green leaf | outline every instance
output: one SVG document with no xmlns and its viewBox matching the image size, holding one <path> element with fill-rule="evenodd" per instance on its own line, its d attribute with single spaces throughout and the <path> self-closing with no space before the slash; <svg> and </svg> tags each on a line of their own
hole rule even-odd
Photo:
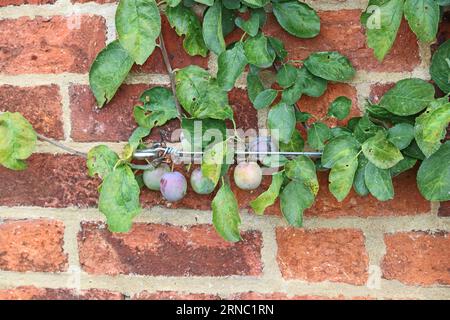
<svg viewBox="0 0 450 320">
<path fill-rule="evenodd" d="M 390 112 L 402 116 L 406 116 L 415 114 L 425 109 L 434 98 L 435 91 L 433 85 L 421 79 L 411 78 L 413 79 L 403 79 L 396 83 L 396 85 L 385 94 L 380 101 L 379 106 L 384 108 Z"/>
<path fill-rule="evenodd" d="M 263 7 L 271 1 L 269 0 L 241 0 L 241 2 L 251 8 L 261 8 Z"/>
<path fill-rule="evenodd" d="M 100 189 L 99 204 L 99 210 L 106 216 L 108 228 L 111 232 L 128 232 L 131 228 L 133 218 L 138 215 L 141 209 L 139 199 L 140 189 L 132 171 L 129 166 L 123 165 L 108 174 L 104 179 Z"/>
<path fill-rule="evenodd" d="M 167 0 L 166 2 L 168 6 L 172 7 L 176 7 L 181 1 L 182 0 Z"/>
<path fill-rule="evenodd" d="M 388 170 L 390 170 L 390 173 L 393 178 L 401 173 L 406 171 L 414 167 L 418 160 L 407 156 L 404 156 L 404 159 L 403 159 L 394 166 Z"/>
<path fill-rule="evenodd" d="M 414 138 L 414 127 L 411 125 L 407 123 L 400 123 L 388 129 L 388 141 L 389 141 L 393 144 L 400 150 L 404 149 L 405 148 L 410 145 L 410 144 Z"/>
<path fill-rule="evenodd" d="M 280 26 L 289 33 L 300 38 L 312 38 L 318 35 L 320 31 L 320 19 L 314 10 L 306 4 L 295 1 L 290 1 L 286 2 L 273 2 L 273 12 Z"/>
<path fill-rule="evenodd" d="M 329 177 L 329 190 L 340 203 L 347 196 L 350 191 L 352 187 L 356 171 L 358 167 L 358 161 L 356 157 L 354 158 L 348 158 L 343 162 L 336 163 L 331 169 Z"/>
<path fill-rule="evenodd" d="M 222 29 L 223 37 L 225 37 L 230 34 L 234 29 L 235 31 L 235 23 L 234 21 L 236 16 L 235 12 L 224 7 L 222 9 Z"/>
<path fill-rule="evenodd" d="M 151 130 L 147 128 L 139 127 L 135 129 L 130 137 L 129 136 L 128 143 L 133 150 L 136 150 L 142 142 L 142 139 L 149 135 Z"/>
<path fill-rule="evenodd" d="M 446 201 L 450 200 L 450 141 L 447 141 L 441 146 L 439 150 L 434 153 L 428 158 L 423 161 L 417 174 L 417 181 L 420 192 L 428 201 Z"/>
<path fill-rule="evenodd" d="M 37 139 L 37 135 L 30 123 L 19 113 L 4 112 L 0 114 L 0 164 L 9 169 L 14 170 L 23 170 L 27 168 L 26 162 L 22 161 L 26 159 L 32 154 L 35 149 Z"/>
<path fill-rule="evenodd" d="M 438 26 L 440 18 L 440 8 L 438 3 L 434 0 L 406 0 L 404 6 L 404 10 L 405 16 L 411 29 L 416 35 L 420 41 L 425 42 L 431 42 L 436 39 L 436 34 L 438 30 Z"/>
<path fill-rule="evenodd" d="M 302 93 L 308 96 L 313 97 L 319 97 L 323 95 L 327 88 L 327 80 L 316 76 L 309 72 L 306 67 L 303 67 L 298 70 L 298 76 L 295 84 L 293 85 L 295 86 L 298 84 Z"/>
<path fill-rule="evenodd" d="M 384 131 L 385 130 L 381 127 L 376 125 L 371 121 L 367 115 L 365 115 L 358 121 L 353 129 L 355 138 L 361 143 L 363 143 L 368 139 L 372 137 L 380 131 Z"/>
<path fill-rule="evenodd" d="M 205 178 L 209 178 L 216 186 L 222 173 L 221 172 L 222 166 L 224 162 L 224 158 L 227 153 L 227 142 L 221 142 L 217 143 L 211 147 L 206 149 L 202 158 L 202 163 L 201 167 L 202 173 Z"/>
<path fill-rule="evenodd" d="M 317 195 L 319 188 L 319 183 L 317 177 L 315 164 L 310 158 L 306 156 L 300 155 L 285 164 L 285 172 L 287 177 L 291 179 L 302 183 L 309 187 L 314 195 Z"/>
<path fill-rule="evenodd" d="M 195 65 L 191 65 L 182 69 L 178 70 L 175 77 L 177 97 L 181 105 L 192 117 L 202 119 L 207 118 L 222 119 L 231 119 L 233 116 L 233 112 L 228 103 L 228 94 L 219 87 L 215 79 L 213 79 L 207 71 Z"/>
<path fill-rule="evenodd" d="M 296 121 L 299 122 L 305 122 L 309 120 L 313 116 L 310 113 L 306 112 L 302 112 L 297 109 L 295 111 Z"/>
<path fill-rule="evenodd" d="M 214 0 L 194 0 L 195 2 L 209 6 L 212 6 L 214 4 Z"/>
<path fill-rule="evenodd" d="M 241 221 L 239 214 L 238 205 L 237 201 L 229 185 L 224 182 L 212 202 L 213 219 L 213 224 L 216 230 L 226 241 L 237 242 L 241 240 L 239 229 Z"/>
<path fill-rule="evenodd" d="M 281 87 L 285 88 L 289 87 L 294 84 L 297 78 L 297 71 L 299 70 L 292 65 L 290 64 L 283 64 L 278 71 L 276 76 L 277 82 Z"/>
<path fill-rule="evenodd" d="M 268 40 L 270 48 L 275 52 L 276 56 L 277 57 L 281 60 L 287 59 L 286 58 L 288 54 L 285 48 L 283 43 L 280 39 L 273 37 L 268 37 Z"/>
<path fill-rule="evenodd" d="M 121 46 L 118 40 L 112 42 L 99 53 L 91 66 L 89 74 L 89 81 L 91 89 L 96 99 L 97 103 L 100 108 L 106 103 L 111 100 L 122 83 L 125 79 L 132 67 L 134 62 L 133 58 L 129 55 L 128 51 Z"/>
<path fill-rule="evenodd" d="M 351 108 L 352 102 L 352 100 L 344 96 L 339 96 L 341 97 L 336 98 L 331 104 L 328 110 L 328 115 L 336 118 L 340 120 L 342 120 L 346 118 L 349 114 Z"/>
<path fill-rule="evenodd" d="M 349 159 L 356 158 L 358 154 L 359 148 L 359 143 L 351 136 L 343 135 L 332 139 L 326 144 L 323 153 L 321 160 L 323 167 L 328 168 L 332 168 L 336 163 L 341 162 L 345 162 Z"/>
<path fill-rule="evenodd" d="M 222 8 L 220 0 L 217 0 L 206 12 L 203 19 L 203 38 L 206 45 L 209 49 L 217 55 L 220 55 L 226 48 L 225 41 L 223 36 L 222 27 Z"/>
<path fill-rule="evenodd" d="M 252 37 L 247 39 L 244 44 L 244 48 L 245 54 L 249 63 L 256 66 L 260 68 L 266 68 L 271 67 L 275 59 L 275 53 L 273 50 L 269 50 L 268 39 L 263 34 L 259 34 L 255 37 Z"/>
<path fill-rule="evenodd" d="M 173 95 L 169 89 L 161 87 L 154 87 L 142 93 L 141 101 L 144 102 L 144 106 L 136 106 L 134 109 L 134 117 L 139 126 L 144 128 L 151 129 L 156 126 L 161 126 L 170 120 L 178 117 L 178 113 Z"/>
<path fill-rule="evenodd" d="M 304 62 L 305 67 L 313 74 L 318 77 L 320 77 L 327 80 L 339 82 L 351 80 L 354 76 L 356 72 L 349 60 L 344 56 L 337 52 L 317 52 L 310 55 Z"/>
<path fill-rule="evenodd" d="M 332 137 L 337 137 L 343 135 L 347 135 L 351 136 L 352 134 L 352 133 L 348 128 L 342 127 L 335 127 L 331 128 Z"/>
<path fill-rule="evenodd" d="M 370 138 L 362 144 L 362 150 L 366 158 L 372 163 L 376 166 L 381 169 L 388 169 L 392 167 L 404 158 L 401 153 L 397 147 L 391 142 L 386 138 L 386 133 L 379 131 L 374 137 Z"/>
<path fill-rule="evenodd" d="M 441 144 L 441 140 L 445 138 L 446 133 L 446 129 L 450 121 L 450 102 L 439 107 L 430 107 L 416 119 L 416 124 L 414 128 L 414 134 L 419 147 L 426 157 L 430 156 L 440 148 Z"/>
<path fill-rule="evenodd" d="M 252 13 L 251 17 L 247 20 L 245 20 L 241 17 L 236 17 L 235 22 L 236 26 L 243 30 L 245 32 L 252 37 L 256 36 L 258 32 L 260 24 L 260 20 L 258 15 L 253 13 Z"/>
<path fill-rule="evenodd" d="M 119 160 L 119 157 L 116 152 L 112 151 L 110 148 L 105 145 L 99 145 L 89 150 L 87 157 L 87 162 L 88 172 L 89 176 L 93 177 L 97 174 L 100 178 L 104 178 L 111 172 L 112 172 L 114 167 Z"/>
<path fill-rule="evenodd" d="M 281 210 L 284 216 L 290 225 L 297 227 L 301 227 L 303 223 L 303 211 L 308 208 L 312 206 L 315 198 L 314 195 L 309 187 L 302 183 L 297 181 L 290 181 L 287 185 L 282 191 L 280 196 L 281 206 Z"/>
<path fill-rule="evenodd" d="M 367 11 L 361 16 L 362 24 L 366 27 L 367 45 L 374 50 L 375 57 L 380 61 L 382 61 L 391 48 L 396 38 L 398 30 L 399 29 L 403 14 L 403 6 L 404 0 L 370 0 L 368 6 Z"/>
<path fill-rule="evenodd" d="M 279 103 L 270 109 L 268 116 L 268 126 L 271 131 L 271 135 L 276 140 L 285 143 L 289 142 L 293 133 L 295 129 L 296 120 L 295 116 L 294 107 L 290 105 L 283 103 Z"/>
<path fill-rule="evenodd" d="M 202 27 L 199 19 L 191 9 L 186 7 L 182 4 L 180 4 L 174 8 L 170 7 L 167 7 L 165 13 L 172 28 L 175 28 L 176 33 L 180 36 L 185 35 L 185 39 L 183 41 L 183 46 L 186 52 L 191 56 L 198 55 L 205 57 L 207 56 L 208 50 L 204 41 L 202 31 Z"/>
<path fill-rule="evenodd" d="M 383 169 L 376 167 L 372 162 L 368 162 L 365 169 L 365 183 L 368 189 L 372 195 L 376 198 L 381 201 L 386 201 L 394 198 L 394 190 L 391 175 L 389 169 Z"/>
<path fill-rule="evenodd" d="M 205 118 L 207 119 L 194 119 L 182 118 L 181 125 L 183 132 L 184 137 L 186 140 L 186 144 L 187 145 L 183 144 L 183 151 L 201 151 L 210 145 L 218 143 L 223 141 L 226 137 L 226 126 L 225 121 L 221 120 L 213 119 Z"/>
<path fill-rule="evenodd" d="M 265 108 L 271 105 L 277 96 L 278 95 L 278 91 L 273 89 L 266 89 L 258 94 L 255 99 L 253 103 L 254 106 L 257 110 Z"/>
<path fill-rule="evenodd" d="M 119 40 L 122 47 L 126 49 L 137 64 L 142 65 L 148 58 L 154 50 L 156 46 L 156 41 L 161 31 L 161 20 L 159 10 L 154 0 L 120 0 L 119 4 L 116 11 L 115 22 Z"/>
<path fill-rule="evenodd" d="M 233 88 L 236 81 L 244 70 L 247 63 L 242 43 L 238 41 L 233 48 L 225 51 L 220 54 L 218 58 L 218 67 L 217 80 L 220 87 L 225 91 L 229 91 Z"/>
<path fill-rule="evenodd" d="M 392 113 L 383 108 L 378 105 L 370 105 L 366 107 L 366 111 L 369 115 L 370 117 L 386 121 L 394 124 L 403 123 L 407 123 L 413 125 L 414 125 L 415 121 L 415 117 L 413 116 L 399 116 Z"/>
<path fill-rule="evenodd" d="M 439 46 L 438 50 L 434 54 L 432 58 L 430 69 L 430 73 L 433 80 L 444 93 L 450 93 L 450 39 Z"/>
<path fill-rule="evenodd" d="M 263 84 L 258 74 L 256 74 L 249 72 L 246 79 L 247 81 L 247 92 L 249 99 L 252 103 L 255 101 L 257 95 L 265 89 Z"/>
<path fill-rule="evenodd" d="M 266 208 L 274 204 L 279 194 L 282 185 L 284 180 L 284 176 L 282 172 L 276 172 L 272 177 L 272 182 L 269 188 L 255 199 L 250 202 L 250 205 L 254 211 L 258 215 L 263 215 Z"/>
<path fill-rule="evenodd" d="M 240 0 L 222 0 L 223 6 L 228 9 L 232 10 L 239 9 L 241 7 L 241 3 Z"/>
<path fill-rule="evenodd" d="M 280 142 L 279 144 L 279 148 L 281 151 L 290 152 L 298 152 L 303 150 L 304 148 L 304 140 L 301 135 L 297 130 L 294 130 L 294 131 L 289 142 L 287 143 Z"/>
<path fill-rule="evenodd" d="M 416 140 L 413 140 L 411 144 L 406 148 L 402 150 L 402 153 L 406 156 L 414 158 L 420 160 L 424 160 L 425 158 L 425 156 L 417 144 Z"/>
<path fill-rule="evenodd" d="M 332 136 L 331 132 L 327 125 L 321 122 L 315 122 L 308 128 L 307 133 L 307 141 L 309 146 L 314 149 L 318 150 L 322 150 L 325 146 L 325 142 L 331 138 Z"/>
<path fill-rule="evenodd" d="M 355 175 L 354 179 L 353 184 L 354 189 L 358 195 L 363 196 L 364 196 L 368 195 L 369 191 L 365 183 L 365 169 L 368 162 L 367 157 L 366 159 L 364 155 L 360 154 L 358 158 L 358 166 Z"/>
</svg>

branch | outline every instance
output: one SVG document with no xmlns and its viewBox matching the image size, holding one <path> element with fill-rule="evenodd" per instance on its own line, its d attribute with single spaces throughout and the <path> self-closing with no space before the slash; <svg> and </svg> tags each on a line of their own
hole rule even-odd
<svg viewBox="0 0 450 320">
<path fill-rule="evenodd" d="M 37 134 L 37 137 L 41 140 L 45 141 L 59 148 L 68 152 L 82 157 L 87 158 L 87 154 L 76 150 L 66 146 L 60 143 L 46 137 L 40 134 Z"/>
<path fill-rule="evenodd" d="M 163 37 L 161 32 L 159 39 L 159 47 L 160 47 L 164 62 L 165 65 L 170 79 L 171 87 L 175 102 L 178 113 L 178 117 L 180 121 L 183 116 L 183 111 L 176 97 L 176 85 L 174 73 L 172 68 L 168 54 L 165 45 Z"/>
</svg>

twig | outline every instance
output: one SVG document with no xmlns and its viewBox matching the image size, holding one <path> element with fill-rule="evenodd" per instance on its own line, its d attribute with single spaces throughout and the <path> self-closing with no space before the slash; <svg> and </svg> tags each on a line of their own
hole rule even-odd
<svg viewBox="0 0 450 320">
<path fill-rule="evenodd" d="M 171 87 L 175 102 L 178 113 L 178 117 L 180 121 L 183 116 L 183 111 L 176 97 L 176 85 L 174 73 L 172 68 L 168 54 L 165 45 L 163 37 L 161 32 L 159 39 L 159 45 L 167 71 L 168 72 L 171 84 Z"/>
<path fill-rule="evenodd" d="M 40 134 L 37 134 L 37 137 L 41 140 L 45 141 L 55 146 L 68 152 L 82 157 L 87 158 L 87 154 L 76 150 L 66 146 L 61 143 L 55 141 Z"/>
</svg>

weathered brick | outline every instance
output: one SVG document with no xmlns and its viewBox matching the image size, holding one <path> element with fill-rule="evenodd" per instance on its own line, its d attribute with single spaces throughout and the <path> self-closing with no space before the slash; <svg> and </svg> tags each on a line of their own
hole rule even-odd
<svg viewBox="0 0 450 320">
<path fill-rule="evenodd" d="M 278 246 L 277 260 L 282 274 L 285 279 L 298 279 L 313 282 L 327 281 L 348 283 L 358 285 L 362 285 L 366 283 L 368 275 L 368 257 L 365 248 L 364 241 L 364 237 L 361 231 L 350 229 L 340 229 L 336 230 L 330 229 L 309 230 L 290 228 L 277 228 L 276 235 Z"/>
<path fill-rule="evenodd" d="M 0 0 L 0 7 L 7 6 L 11 5 L 16 6 L 27 4 L 32 5 L 36 5 L 53 4 L 57 1 L 55 0 Z"/>
<path fill-rule="evenodd" d="M 0 300 L 124 300 L 124 295 L 120 293 L 105 290 L 97 289 L 82 290 L 80 293 L 72 289 L 62 288 L 39 288 L 32 286 L 24 286 L 16 288 L 0 290 Z"/>
<path fill-rule="evenodd" d="M 191 65 L 197 65 L 204 68 L 208 68 L 208 61 L 207 57 L 195 56 L 191 56 L 186 53 L 182 45 L 184 36 L 181 37 L 176 34 L 175 30 L 170 27 L 166 17 L 162 14 L 162 33 L 172 68 L 182 68 Z M 155 50 L 146 62 L 141 66 L 136 65 L 132 68 L 134 72 L 143 73 L 157 73 L 168 74 L 159 48 L 155 48 Z"/>
<path fill-rule="evenodd" d="M 278 292 L 270 293 L 244 292 L 246 293 L 242 293 L 236 294 L 231 296 L 230 299 L 235 300 L 366 300 L 373 299 L 370 297 L 357 297 L 347 298 L 343 295 L 339 295 L 334 297 L 321 296 L 313 295 L 300 295 L 288 296 L 287 294 Z"/>
<path fill-rule="evenodd" d="M 9 170 L 0 166 L 0 181 L 2 181 L 2 187 L 0 187 L 0 205 L 7 206 L 30 206 L 53 207 L 67 207 L 71 206 L 82 207 L 94 206 L 97 202 L 99 180 L 88 178 L 85 160 L 80 157 L 68 155 L 33 154 L 27 162 L 29 166 L 27 170 L 21 171 L 15 171 Z"/>
<path fill-rule="evenodd" d="M 51 73 L 61 73 L 65 72 L 80 73 L 88 72 L 91 64 L 97 53 L 105 46 L 105 23 L 104 18 L 97 16 L 88 16 L 72 16 L 68 17 L 56 16 L 47 18 L 41 17 L 34 18 L 22 17 L 18 19 L 6 19 L 0 21 L 0 73 L 10 74 Z"/>
<path fill-rule="evenodd" d="M 63 245 L 64 224 L 58 221 L 43 219 L 37 219 L 35 220 L 7 220 L 0 224 L 0 269 L 11 271 L 21 271 L 52 272 L 65 271 L 67 268 L 67 256 L 64 252 Z"/>
<path fill-rule="evenodd" d="M 359 70 L 393 72 L 406 71 L 410 71 L 420 64 L 420 58 L 416 36 L 410 30 L 405 20 L 402 22 L 396 41 L 390 52 L 381 64 L 374 56 L 373 50 L 367 47 L 366 42 L 366 37 L 360 22 L 360 18 L 361 10 L 339 10 L 337 11 L 324 11 L 318 12 L 321 19 L 321 31 L 319 35 L 312 39 L 299 39 L 290 35 L 280 27 L 273 16 L 269 16 L 267 23 L 264 27 L 264 31 L 268 34 L 280 38 L 284 43 L 289 54 L 287 58 L 294 59 L 305 59 L 311 52 L 322 51 L 337 51 L 347 56 L 355 67 Z"/>
<path fill-rule="evenodd" d="M 111 275 L 126 274 L 173 276 L 197 276 L 260 275 L 262 271 L 262 265 L 260 252 L 262 244 L 261 233 L 254 231 L 247 231 L 243 233 L 243 241 L 236 243 L 227 242 L 220 238 L 212 226 L 204 225 L 197 225 L 189 227 L 182 227 L 166 225 L 135 223 L 131 231 L 124 234 L 111 234 L 103 223 L 83 222 L 78 237 L 80 263 L 84 271 L 93 274 L 107 274 Z"/>
<path fill-rule="evenodd" d="M 386 246 L 386 253 L 381 264 L 384 279 L 397 280 L 408 285 L 450 285 L 450 250 L 448 249 L 450 245 L 450 236 L 446 231 L 440 232 L 403 232 L 391 234 L 385 234 L 384 239 Z"/>
<path fill-rule="evenodd" d="M 395 86 L 395 83 L 391 83 L 383 84 L 378 83 L 376 84 L 371 85 L 369 98 L 371 102 L 375 104 L 379 103 L 384 94 L 388 91 L 393 87 Z"/>
<path fill-rule="evenodd" d="M 297 103 L 298 108 L 303 112 L 308 112 L 314 115 L 318 120 L 326 116 L 330 105 L 335 99 L 341 96 L 344 96 L 352 100 L 352 107 L 349 116 L 342 121 L 335 118 L 330 118 L 323 121 L 325 123 L 329 126 L 346 125 L 349 118 L 359 116 L 361 112 L 358 105 L 356 88 L 347 84 L 328 84 L 328 87 L 326 91 L 321 97 L 315 98 L 313 97 L 303 96 Z M 308 121 L 311 123 L 317 120 L 313 118 Z"/>
<path fill-rule="evenodd" d="M 258 129 L 258 124 L 257 111 L 252 105 L 247 95 L 247 91 L 242 89 L 234 88 L 228 93 L 229 102 L 233 109 L 234 113 L 234 121 L 235 119 L 237 129 L 241 129 L 245 131 L 249 129 Z M 232 128 L 232 125 L 228 125 L 229 128 Z"/>
<path fill-rule="evenodd" d="M 0 111 L 20 112 L 33 126 L 37 132 L 51 138 L 60 139 L 64 139 L 61 101 L 61 97 L 58 85 L 47 85 L 32 87 L 21 87 L 8 85 L 4 85 L 0 87 Z"/>
<path fill-rule="evenodd" d="M 446 202 L 441 202 L 440 205 L 438 212 L 438 215 L 444 217 L 450 217 L 450 201 L 444 201 Z"/>
<path fill-rule="evenodd" d="M 220 300 L 220 296 L 209 294 L 187 293 L 183 292 L 165 291 L 160 291 L 153 293 L 148 292 L 144 291 L 132 297 L 135 300 Z"/>
</svg>

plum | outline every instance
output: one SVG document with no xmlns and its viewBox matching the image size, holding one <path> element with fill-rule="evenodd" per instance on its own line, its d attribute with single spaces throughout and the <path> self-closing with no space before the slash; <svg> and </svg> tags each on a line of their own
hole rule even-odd
<svg viewBox="0 0 450 320">
<path fill-rule="evenodd" d="M 236 167 L 234 171 L 234 180 L 236 184 L 240 189 L 247 190 L 252 190 L 257 188 L 261 184 L 262 178 L 262 170 L 256 162 L 240 162 Z"/>
<path fill-rule="evenodd" d="M 193 189 L 197 194 L 209 194 L 214 190 L 215 186 L 214 182 L 207 178 L 203 176 L 201 169 L 202 168 L 196 168 L 192 173 L 190 178 L 190 182 Z"/>
<path fill-rule="evenodd" d="M 160 182 L 161 178 L 164 173 L 170 172 L 170 168 L 168 164 L 162 163 L 157 167 L 153 169 L 145 170 L 143 174 L 143 179 L 145 186 L 151 190 L 158 191 L 160 190 Z"/>
<path fill-rule="evenodd" d="M 256 156 L 257 155 L 251 155 L 250 158 L 262 161 L 268 156 L 263 154 L 269 152 L 277 152 L 278 150 L 277 146 L 275 144 L 270 137 L 261 136 L 252 140 L 249 144 L 249 151 L 252 152 L 259 152 L 260 154 Z"/>
<path fill-rule="evenodd" d="M 172 172 L 164 173 L 161 178 L 160 187 L 161 192 L 163 196 L 167 201 L 171 202 L 175 202 L 181 200 L 185 196 L 187 189 L 187 182 L 184 176 L 180 173 L 175 171 L 176 172 Z"/>
</svg>

